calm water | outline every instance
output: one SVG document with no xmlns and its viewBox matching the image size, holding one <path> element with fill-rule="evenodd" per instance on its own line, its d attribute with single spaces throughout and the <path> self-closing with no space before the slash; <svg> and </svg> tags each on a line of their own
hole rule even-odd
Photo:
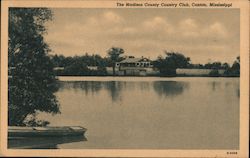
<svg viewBox="0 0 250 158">
<path fill-rule="evenodd" d="M 74 149 L 78 148 L 87 149 L 91 148 L 100 149 L 114 148 L 119 149 L 205 149 L 237 149 L 239 146 L 239 78 L 189 78 L 125 77 L 60 77 L 60 88 L 56 95 L 61 105 L 61 114 L 53 116 L 46 114 L 41 114 L 40 117 L 45 118 L 51 122 L 51 125 L 59 126 L 70 125 L 79 125 L 89 129 L 86 133 L 87 141 L 63 144 L 57 146 L 60 148 L 70 148 Z"/>
</svg>

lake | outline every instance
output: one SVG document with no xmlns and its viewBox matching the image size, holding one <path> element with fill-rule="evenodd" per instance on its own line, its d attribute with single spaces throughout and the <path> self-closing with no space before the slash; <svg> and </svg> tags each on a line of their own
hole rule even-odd
<svg viewBox="0 0 250 158">
<path fill-rule="evenodd" d="M 43 118 L 50 121 L 50 125 L 57 126 L 65 126 L 71 125 L 82 126 L 88 129 L 85 135 L 87 140 L 78 142 L 62 144 L 57 146 L 58 148 L 75 149 L 178 149 L 239 149 L 239 78 L 216 78 L 194 77 L 163 78 L 159 77 L 59 77 L 60 83 L 60 87 L 56 95 L 61 106 L 61 114 L 52 116 L 49 114 L 40 114 L 38 118 Z"/>
</svg>

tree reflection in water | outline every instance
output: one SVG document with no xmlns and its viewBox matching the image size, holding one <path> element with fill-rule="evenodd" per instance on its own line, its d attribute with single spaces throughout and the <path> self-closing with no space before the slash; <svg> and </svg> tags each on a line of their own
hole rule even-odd
<svg viewBox="0 0 250 158">
<path fill-rule="evenodd" d="M 183 93 L 183 91 L 189 87 L 188 83 L 184 82 L 170 81 L 155 81 L 154 83 L 153 81 L 153 86 L 155 91 L 156 91 L 159 96 L 171 96 L 169 97 L 179 95 Z"/>
<path fill-rule="evenodd" d="M 113 102 L 115 102 L 119 100 L 122 101 L 122 97 L 121 92 L 126 90 L 128 91 L 132 91 L 136 89 L 137 88 L 141 90 L 142 91 L 147 91 L 153 88 L 158 95 L 161 96 L 173 96 L 182 94 L 185 88 L 188 88 L 188 83 L 186 82 L 168 81 L 164 81 L 144 82 L 136 82 L 116 81 L 75 81 L 69 82 L 62 82 L 61 85 L 61 90 L 67 89 L 71 89 L 77 91 L 82 90 L 80 91 L 84 91 L 87 96 L 91 91 L 91 95 L 92 94 L 96 93 L 103 89 L 107 91 L 111 98 Z"/>
<path fill-rule="evenodd" d="M 73 90 L 77 92 L 80 90 L 80 91 L 84 91 L 87 96 L 90 92 L 91 94 L 98 93 L 100 90 L 105 89 L 110 95 L 110 96 L 114 102 L 118 100 L 119 97 L 120 98 L 120 93 L 123 88 L 128 88 L 132 89 L 134 85 L 131 85 L 131 83 L 124 82 L 118 81 L 69 81 L 65 82 L 60 82 L 60 91 L 69 90 Z"/>
<path fill-rule="evenodd" d="M 93 93 L 96 93 L 102 89 L 102 82 L 100 81 L 68 81 L 66 82 L 62 82 L 60 83 L 61 89 L 59 90 L 71 89 L 77 92 L 77 91 L 81 90 L 79 91 L 84 91 L 86 95 L 88 95 L 90 91 L 93 95 Z"/>
<path fill-rule="evenodd" d="M 236 95 L 239 99 L 240 95 L 240 87 L 239 83 L 236 84 L 231 81 L 227 81 L 229 82 L 225 82 L 225 86 L 226 88 L 230 88 L 230 86 L 233 86 L 235 90 Z"/>
<path fill-rule="evenodd" d="M 119 99 L 123 99 L 120 96 L 120 95 L 121 90 L 125 87 L 127 87 L 127 86 L 126 82 L 110 81 L 106 82 L 103 82 L 105 88 L 109 93 L 111 97 L 113 102 L 117 101 Z"/>
<path fill-rule="evenodd" d="M 151 87 L 149 86 L 152 85 L 152 82 L 147 82 L 143 81 L 145 82 L 138 82 L 140 87 L 140 90 L 143 91 L 149 91 Z"/>
<path fill-rule="evenodd" d="M 150 88 L 150 82 L 134 82 L 118 81 L 111 81 L 107 82 L 103 82 L 104 86 L 109 93 L 113 102 L 115 102 L 119 100 L 122 101 L 122 97 L 121 92 L 126 90 L 126 92 L 129 91 L 131 92 L 138 88 L 140 88 L 141 91 L 149 90 Z"/>
<path fill-rule="evenodd" d="M 219 87 L 220 89 L 221 83 L 221 82 L 214 81 L 209 83 L 211 86 L 213 91 L 216 91 Z"/>
</svg>

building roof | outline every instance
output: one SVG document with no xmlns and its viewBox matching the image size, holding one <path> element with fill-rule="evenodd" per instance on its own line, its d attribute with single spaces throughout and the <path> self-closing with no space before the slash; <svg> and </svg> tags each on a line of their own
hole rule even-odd
<svg viewBox="0 0 250 158">
<path fill-rule="evenodd" d="M 127 58 L 123 60 L 119 63 L 133 63 L 140 62 L 144 60 L 147 61 L 151 61 L 149 59 L 145 58 Z"/>
</svg>

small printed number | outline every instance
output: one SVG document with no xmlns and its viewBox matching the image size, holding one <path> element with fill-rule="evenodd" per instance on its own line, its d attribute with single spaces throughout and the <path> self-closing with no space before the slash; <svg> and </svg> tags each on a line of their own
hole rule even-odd
<svg viewBox="0 0 250 158">
<path fill-rule="evenodd" d="M 237 154 L 237 152 L 227 152 L 227 154 Z"/>
</svg>

